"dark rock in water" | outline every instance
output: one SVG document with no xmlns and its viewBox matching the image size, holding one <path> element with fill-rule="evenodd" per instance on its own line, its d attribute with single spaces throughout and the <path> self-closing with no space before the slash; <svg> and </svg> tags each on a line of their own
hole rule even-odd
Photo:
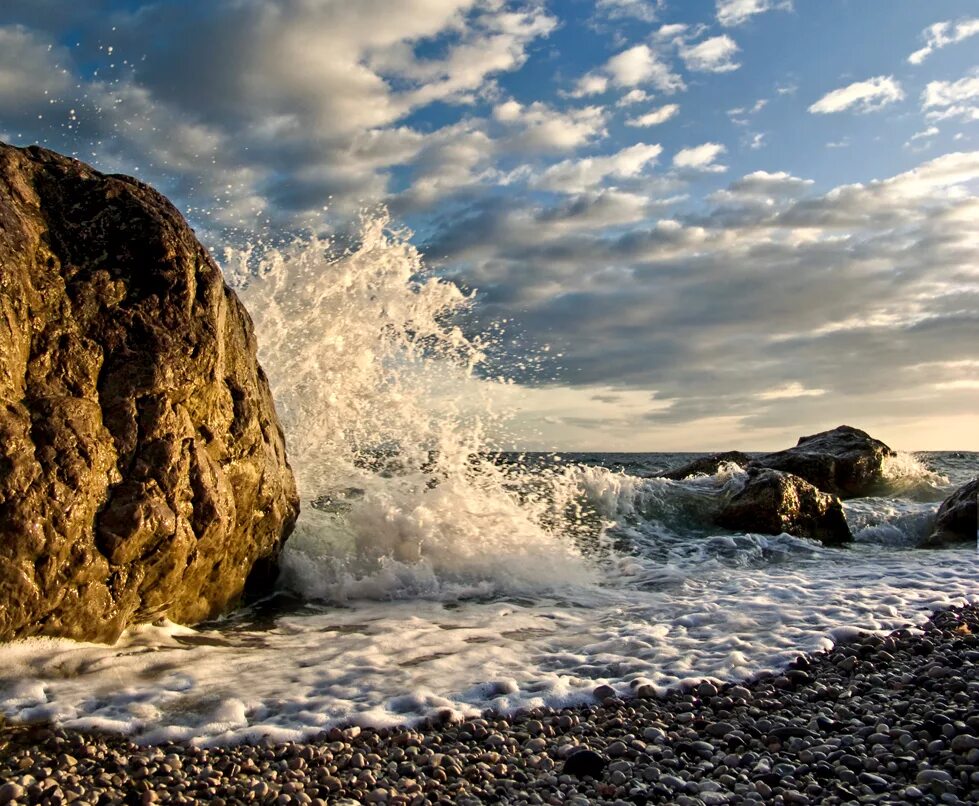
<svg viewBox="0 0 979 806">
<path fill-rule="evenodd" d="M 574 752 L 566 759 L 563 769 L 563 773 L 580 778 L 588 776 L 596 779 L 600 777 L 609 762 L 602 755 L 589 749 L 582 749 Z"/>
<path fill-rule="evenodd" d="M 717 517 L 718 525 L 738 531 L 772 534 L 788 533 L 797 536 L 811 538 L 828 545 L 838 545 L 852 541 L 852 536 L 845 519 L 841 503 L 837 497 L 819 491 L 806 481 L 790 474 L 765 468 L 755 468 L 750 471 L 744 487 L 726 504 Z"/>
<path fill-rule="evenodd" d="M 977 539 L 977 519 L 979 511 L 977 504 L 977 496 L 979 496 L 979 479 L 975 479 L 959 488 L 941 504 L 937 514 L 935 528 L 933 532 L 922 545 L 927 548 L 943 547 L 959 543 L 975 543 Z"/>
<path fill-rule="evenodd" d="M 720 466 L 726 463 L 735 463 L 742 467 L 746 467 L 752 462 L 752 458 L 747 454 L 737 451 L 731 451 L 698 458 L 682 466 L 661 473 L 659 477 L 675 480 L 681 480 L 696 475 L 713 475 L 717 473 Z"/>
<path fill-rule="evenodd" d="M 754 459 L 751 466 L 776 469 L 798 476 L 824 492 L 845 498 L 872 495 L 881 491 L 884 486 L 883 467 L 884 458 L 896 455 L 887 445 L 871 437 L 861 430 L 844 425 L 829 431 L 800 438 L 796 447 Z"/>
<path fill-rule="evenodd" d="M 127 624 L 163 615 L 185 624 L 216 615 L 236 603 L 247 588 L 268 589 L 276 572 L 277 555 L 298 514 L 298 499 L 266 378 L 257 363 L 255 338 L 248 315 L 177 210 L 160 193 L 129 177 L 103 175 L 79 162 L 36 147 L 23 150 L 0 144 L 0 641 L 36 634 L 112 641 Z"/>
</svg>

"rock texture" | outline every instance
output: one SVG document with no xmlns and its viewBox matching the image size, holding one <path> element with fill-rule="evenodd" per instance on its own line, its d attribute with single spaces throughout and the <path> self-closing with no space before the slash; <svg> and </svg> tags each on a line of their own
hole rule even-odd
<svg viewBox="0 0 979 806">
<path fill-rule="evenodd" d="M 735 463 L 744 468 L 748 467 L 753 461 L 752 457 L 747 454 L 737 451 L 730 451 L 698 458 L 684 465 L 660 474 L 661 477 L 676 480 L 681 480 L 696 475 L 713 475 L 717 473 L 720 466 L 726 463 Z"/>
<path fill-rule="evenodd" d="M 39 148 L 22 150 L 0 144 L 0 641 L 36 634 L 111 641 L 128 624 L 162 615 L 187 624 L 215 615 L 235 604 L 248 586 L 269 586 L 279 551 L 298 514 L 298 501 L 268 385 L 256 359 L 256 345 L 248 315 L 176 209 L 159 193 L 129 177 L 103 175 L 76 161 Z"/>
<path fill-rule="evenodd" d="M 749 470 L 746 484 L 723 508 L 717 517 L 718 525 L 738 531 L 772 534 L 786 533 L 817 540 L 828 545 L 838 545 L 852 541 L 852 536 L 846 521 L 840 501 L 834 496 L 821 492 L 806 481 L 790 474 L 765 468 Z"/>
<path fill-rule="evenodd" d="M 979 496 L 979 479 L 975 479 L 959 488 L 943 502 L 938 511 L 934 530 L 923 545 L 929 548 L 943 547 L 960 543 L 977 543 L 977 519 L 979 512 L 977 505 L 977 496 Z"/>
<path fill-rule="evenodd" d="M 853 427 L 842 425 L 832 430 L 800 438 L 795 447 L 779 452 L 766 455 L 755 460 L 753 466 L 780 470 L 799 476 L 824 492 L 845 498 L 872 495 L 886 487 L 883 471 L 884 459 L 896 455 L 886 444 Z"/>
</svg>

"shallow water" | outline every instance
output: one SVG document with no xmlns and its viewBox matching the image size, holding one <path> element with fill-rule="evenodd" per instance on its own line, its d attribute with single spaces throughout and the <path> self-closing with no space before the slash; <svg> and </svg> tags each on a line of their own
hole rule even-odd
<svg viewBox="0 0 979 806">
<path fill-rule="evenodd" d="M 113 647 L 54 640 L 24 641 L 4 646 L 0 683 L 0 712 L 15 720 L 52 719 L 68 727 L 117 730 L 147 742 L 174 739 L 208 742 L 303 738 L 336 723 L 387 724 L 409 722 L 446 709 L 457 713 L 587 701 L 600 682 L 625 692 L 645 682 L 660 687 L 695 678 L 742 678 L 787 664 L 800 652 L 824 649 L 853 629 L 886 630 L 923 621 L 931 607 L 979 601 L 979 561 L 974 547 L 940 552 L 914 548 L 930 532 L 938 500 L 979 471 L 979 453 L 901 455 L 889 464 L 890 496 L 849 501 L 844 509 L 857 543 L 835 550 L 798 537 L 724 533 L 711 525 L 713 511 L 744 481 L 744 470 L 732 464 L 713 476 L 673 482 L 654 475 L 691 457 L 675 454 L 498 455 L 487 447 L 506 434 L 507 416 L 494 403 L 508 380 L 479 373 L 484 356 L 500 346 L 500 335 L 465 336 L 454 322 L 474 302 L 451 285 L 425 276 L 419 254 L 377 221 L 366 223 L 362 243 L 337 256 L 323 243 L 225 254 L 225 270 L 252 312 L 304 503 L 302 516 L 283 554 L 282 597 L 193 630 L 164 622 L 131 630 Z"/>
</svg>

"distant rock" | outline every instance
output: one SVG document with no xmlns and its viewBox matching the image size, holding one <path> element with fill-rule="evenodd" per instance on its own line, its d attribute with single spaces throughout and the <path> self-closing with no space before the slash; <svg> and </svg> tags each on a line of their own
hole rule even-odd
<svg viewBox="0 0 979 806">
<path fill-rule="evenodd" d="M 722 464 L 734 463 L 745 469 L 753 460 L 749 455 L 738 451 L 730 451 L 701 457 L 677 468 L 660 473 L 660 477 L 675 480 L 680 480 L 697 475 L 715 475 Z"/>
<path fill-rule="evenodd" d="M 255 339 L 248 315 L 177 210 L 159 193 L 132 178 L 103 175 L 81 163 L 40 148 L 19 149 L 0 144 L 0 640 L 36 635 L 112 641 L 128 624 L 164 615 L 186 624 L 219 614 L 237 602 L 247 587 L 267 591 L 275 577 L 277 555 L 299 512 L 296 490 L 265 375 L 257 364 Z"/>
<path fill-rule="evenodd" d="M 845 498 L 867 496 L 881 492 L 886 486 L 883 470 L 884 459 L 896 455 L 886 444 L 853 427 L 842 425 L 832 430 L 800 438 L 795 447 L 760 457 L 752 461 L 752 466 L 780 470 L 800 477 L 824 492 Z"/>
<path fill-rule="evenodd" d="M 755 468 L 750 470 L 744 487 L 727 502 L 716 518 L 718 525 L 732 530 L 774 535 L 784 533 L 817 540 L 827 545 L 840 545 L 853 540 L 838 498 L 820 491 L 803 479 L 785 472 L 764 468 Z"/>
<path fill-rule="evenodd" d="M 977 497 L 979 497 L 979 479 L 975 479 L 959 488 L 942 503 L 937 513 L 935 528 L 933 532 L 922 545 L 927 548 L 938 548 L 960 543 L 971 543 L 975 545 L 977 541 L 977 521 L 979 510 L 977 506 Z"/>
</svg>

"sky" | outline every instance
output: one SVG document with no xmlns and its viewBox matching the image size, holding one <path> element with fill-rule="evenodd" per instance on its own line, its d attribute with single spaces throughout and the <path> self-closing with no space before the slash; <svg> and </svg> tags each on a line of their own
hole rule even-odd
<svg viewBox="0 0 979 806">
<path fill-rule="evenodd" d="M 524 447 L 569 450 L 701 450 L 786 448 L 799 436 L 845 423 L 863 428 L 899 449 L 979 449 L 979 5 L 970 0 L 309 0 L 5 0 L 0 7 L 0 139 L 20 146 L 38 142 L 107 170 L 139 176 L 171 197 L 212 249 L 231 235 L 347 228 L 365 206 L 381 204 L 411 230 L 431 269 L 478 293 L 473 328 L 504 319 L 519 345 L 550 350 L 541 370 L 517 375 L 513 395 Z"/>
</svg>

